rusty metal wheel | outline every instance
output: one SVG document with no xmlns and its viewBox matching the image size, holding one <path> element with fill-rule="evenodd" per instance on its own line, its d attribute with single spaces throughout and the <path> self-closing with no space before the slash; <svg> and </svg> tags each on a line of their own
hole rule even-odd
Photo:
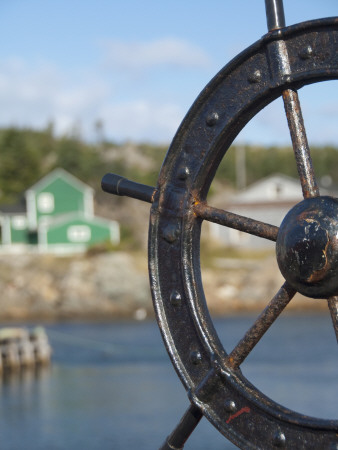
<svg viewBox="0 0 338 450">
<path fill-rule="evenodd" d="M 240 366 L 250 352 L 298 291 L 309 297 L 327 299 L 335 331 L 338 339 L 338 199 L 320 195 L 313 169 L 299 102 L 297 91 L 305 85 L 338 78 L 338 19 L 319 19 L 285 28 L 280 11 L 267 17 L 270 32 L 238 56 L 221 70 L 201 93 L 183 121 L 170 147 L 161 170 L 156 188 L 139 185 L 111 174 L 104 176 L 103 190 L 120 195 L 127 195 L 151 202 L 149 238 L 149 272 L 155 310 L 162 335 L 172 362 L 188 394 L 191 405 L 177 427 L 164 444 L 163 449 L 181 449 L 203 414 L 225 436 L 240 448 L 264 449 L 277 448 L 301 449 L 338 448 L 338 422 L 303 416 L 274 402 L 256 389 L 242 374 Z M 208 206 L 206 200 L 208 191 L 219 164 L 239 132 L 258 112 L 279 96 L 283 98 L 304 199 L 287 214 L 280 228 Z M 213 222 L 277 242 L 277 262 L 286 281 L 231 353 L 226 352 L 218 337 L 209 314 L 201 280 L 200 259 L 200 241 L 201 225 L 204 220 Z"/>
</svg>

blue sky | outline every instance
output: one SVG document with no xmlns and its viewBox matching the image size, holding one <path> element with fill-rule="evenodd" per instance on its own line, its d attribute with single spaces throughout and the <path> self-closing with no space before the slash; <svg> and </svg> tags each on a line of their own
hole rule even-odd
<svg viewBox="0 0 338 450">
<path fill-rule="evenodd" d="M 85 139 L 95 139 L 95 121 L 102 120 L 105 137 L 118 141 L 130 140 L 169 143 L 188 109 L 208 81 L 235 55 L 266 33 L 264 0 L 141 0 L 2 0 L 0 8 L 0 126 L 15 125 L 41 128 L 53 120 L 57 134 L 67 133 L 76 126 Z M 337 101 L 338 81 L 306 87 L 300 93 L 309 139 L 312 143 L 332 143 L 338 146 L 338 105 Z M 245 129 L 237 139 L 242 142 L 268 144 L 290 143 L 282 103 L 279 99 L 258 115 Z M 284 0 L 287 25 L 315 18 L 338 15 L 338 0 Z"/>
</svg>

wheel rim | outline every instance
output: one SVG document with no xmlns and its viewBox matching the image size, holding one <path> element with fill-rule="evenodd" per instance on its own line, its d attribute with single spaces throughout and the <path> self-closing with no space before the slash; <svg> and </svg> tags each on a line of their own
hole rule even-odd
<svg viewBox="0 0 338 450">
<path fill-rule="evenodd" d="M 215 221 L 216 209 L 209 211 L 205 201 L 211 183 L 220 162 L 238 133 L 261 109 L 285 92 L 293 92 L 305 85 L 338 78 L 338 60 L 336 54 L 338 31 L 338 19 L 323 19 L 289 27 L 270 33 L 247 49 L 221 70 L 202 92 L 186 116 L 175 137 L 162 167 L 150 217 L 149 242 L 149 271 L 154 304 L 161 332 L 173 364 L 193 404 L 197 406 L 216 428 L 241 448 L 269 448 L 273 447 L 298 448 L 336 448 L 338 427 L 337 421 L 329 421 L 302 416 L 277 404 L 260 393 L 242 374 L 239 367 L 245 355 L 244 347 L 250 351 L 250 338 L 254 345 L 258 329 L 251 330 L 241 345 L 228 356 L 219 340 L 208 311 L 201 281 L 199 247 L 201 226 L 203 219 Z M 259 327 L 269 327 L 292 298 L 296 291 L 286 282 L 260 317 Z M 279 230 L 265 224 L 245 222 L 241 228 L 275 241 Z M 304 197 L 319 196 L 314 180 L 300 172 Z M 330 297 L 329 305 L 332 312 L 337 306 L 336 294 Z M 287 54 L 287 65 L 283 59 L 282 54 Z"/>
</svg>

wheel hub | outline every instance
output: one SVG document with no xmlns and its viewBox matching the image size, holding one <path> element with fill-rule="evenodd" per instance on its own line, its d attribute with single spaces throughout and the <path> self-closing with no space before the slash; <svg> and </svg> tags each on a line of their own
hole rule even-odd
<svg viewBox="0 0 338 450">
<path fill-rule="evenodd" d="M 276 243 L 277 259 L 280 270 L 287 281 L 298 291 L 304 295 L 314 298 L 327 298 L 338 294 L 338 200 L 331 197 L 323 196 L 303 200 L 290 210 L 281 224 Z"/>
</svg>

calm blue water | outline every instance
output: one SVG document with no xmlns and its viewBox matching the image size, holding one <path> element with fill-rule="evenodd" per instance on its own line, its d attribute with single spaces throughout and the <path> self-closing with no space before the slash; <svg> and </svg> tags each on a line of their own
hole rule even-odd
<svg viewBox="0 0 338 450">
<path fill-rule="evenodd" d="M 188 405 L 186 394 L 171 365 L 165 351 L 155 322 L 130 323 L 92 324 L 74 323 L 45 325 L 54 350 L 52 368 L 35 374 L 29 372 L 6 379 L 0 385 L 0 448 L 5 450 L 88 449 L 134 449 L 145 450 L 156 449 L 174 427 Z M 255 349 L 242 367 L 244 374 L 265 393 L 278 402 L 299 412 L 321 417 L 334 419 L 338 417 L 337 394 L 338 363 L 336 342 L 329 316 L 285 316 L 280 318 Z M 203 418 L 184 448 L 197 450 L 234 448 Z M 252 322 L 253 317 L 235 317 L 215 321 L 216 328 L 227 350 L 232 348 Z"/>
</svg>

